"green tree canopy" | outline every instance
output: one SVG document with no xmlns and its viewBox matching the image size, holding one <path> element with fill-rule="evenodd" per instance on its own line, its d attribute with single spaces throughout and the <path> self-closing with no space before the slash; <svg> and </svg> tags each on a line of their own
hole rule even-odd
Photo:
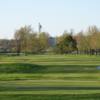
<svg viewBox="0 0 100 100">
<path fill-rule="evenodd" d="M 60 53 L 66 53 L 71 52 L 77 49 L 77 45 L 76 41 L 71 34 L 65 33 L 64 32 L 63 36 L 59 37 L 59 41 L 57 45 L 57 47 Z"/>
</svg>

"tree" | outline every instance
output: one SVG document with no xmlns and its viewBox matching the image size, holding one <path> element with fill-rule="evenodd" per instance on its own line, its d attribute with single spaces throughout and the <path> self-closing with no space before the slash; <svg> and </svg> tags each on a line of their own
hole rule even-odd
<svg viewBox="0 0 100 100">
<path fill-rule="evenodd" d="M 28 47 L 28 52 L 35 54 L 38 53 L 38 47 L 39 49 L 38 44 L 39 44 L 38 41 L 37 33 L 33 32 L 33 33 L 29 35 L 29 37 L 28 44 L 29 42 Z"/>
<path fill-rule="evenodd" d="M 48 49 L 49 45 L 49 34 L 44 32 L 43 32 L 39 34 L 38 39 L 39 52 L 44 52 Z"/>
<path fill-rule="evenodd" d="M 100 45 L 100 31 L 96 26 L 92 26 L 90 27 L 89 27 L 87 32 L 89 37 L 90 37 L 90 43 L 91 49 L 99 49 L 100 47 L 99 43 Z"/>
<path fill-rule="evenodd" d="M 90 26 L 87 30 L 87 31 L 83 33 L 83 32 L 78 33 L 77 37 L 76 35 L 77 39 L 78 49 L 81 51 L 88 51 L 89 54 L 91 54 L 91 51 L 94 51 L 95 54 L 96 49 L 99 49 L 100 47 L 99 42 L 100 44 L 100 30 L 95 26 Z M 93 54 L 93 53 L 92 52 L 92 54 Z"/>
<path fill-rule="evenodd" d="M 67 53 L 71 52 L 75 50 L 77 50 L 77 45 L 76 41 L 72 36 L 71 34 L 65 33 L 64 32 L 63 36 L 62 36 L 58 39 L 59 41 L 57 44 L 58 51 L 61 53 Z"/>
<path fill-rule="evenodd" d="M 16 30 L 15 34 L 14 38 L 15 36 L 16 43 L 16 47 L 18 55 L 22 52 L 24 52 L 26 55 L 28 47 L 28 42 L 29 36 L 33 31 L 31 27 L 32 26 L 25 26 L 23 27 L 22 27 L 18 30 Z"/>
<path fill-rule="evenodd" d="M 77 37 L 77 44 L 78 50 L 82 51 L 87 50 L 91 49 L 90 48 L 90 44 L 89 39 L 90 41 L 89 36 L 84 35 L 84 34 L 85 33 L 81 32 L 77 34 L 79 35 L 75 36 Z"/>
</svg>

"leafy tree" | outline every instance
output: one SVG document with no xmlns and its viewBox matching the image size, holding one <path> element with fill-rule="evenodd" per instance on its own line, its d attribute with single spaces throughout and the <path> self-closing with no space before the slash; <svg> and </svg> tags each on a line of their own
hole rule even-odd
<svg viewBox="0 0 100 100">
<path fill-rule="evenodd" d="M 88 37 L 90 37 L 90 43 L 91 49 L 99 49 L 100 47 L 99 43 L 100 45 L 100 31 L 96 26 L 92 26 L 88 28 L 88 32 L 86 33 L 88 33 Z"/>
<path fill-rule="evenodd" d="M 66 35 L 64 32 L 63 36 L 61 36 L 59 41 L 57 45 L 58 51 L 61 53 L 68 53 L 73 51 L 77 49 L 77 45 L 76 41 L 72 36 L 72 35 L 66 33 Z"/>
<path fill-rule="evenodd" d="M 16 36 L 14 36 L 16 41 L 16 45 L 17 53 L 20 54 L 18 53 L 25 52 L 26 54 L 28 47 L 28 42 L 29 36 L 33 31 L 31 27 L 32 26 L 26 26 L 22 27 L 18 30 L 16 30 L 15 35 Z"/>
<path fill-rule="evenodd" d="M 91 48 L 90 45 L 90 37 L 83 34 L 85 33 L 81 32 L 77 34 L 79 35 L 75 36 L 77 37 L 77 44 L 78 50 L 82 51 L 87 50 L 89 50 Z"/>
<path fill-rule="evenodd" d="M 28 52 L 33 53 L 33 54 L 38 53 L 38 48 L 39 48 L 38 44 L 38 40 L 37 33 L 34 33 L 33 31 L 33 33 L 29 35 L 29 37 L 28 44 L 29 42 L 28 47 Z"/>
<path fill-rule="evenodd" d="M 39 34 L 38 39 L 39 52 L 46 52 L 47 48 L 48 50 L 49 44 L 49 34 L 44 32 L 43 32 Z"/>
<path fill-rule="evenodd" d="M 78 49 L 81 51 L 86 51 L 90 52 L 93 51 L 97 51 L 95 50 L 100 48 L 99 42 L 100 44 L 100 31 L 96 26 L 92 26 L 88 28 L 86 32 L 82 33 L 84 32 L 80 32 L 76 37 L 77 37 Z"/>
</svg>

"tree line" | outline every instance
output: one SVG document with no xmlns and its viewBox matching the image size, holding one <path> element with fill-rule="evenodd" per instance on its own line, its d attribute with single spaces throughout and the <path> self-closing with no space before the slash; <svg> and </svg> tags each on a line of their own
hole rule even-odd
<svg viewBox="0 0 100 100">
<path fill-rule="evenodd" d="M 20 55 L 22 53 L 26 55 L 29 54 L 42 54 L 47 53 L 70 54 L 88 54 L 92 55 L 94 54 L 99 55 L 100 53 L 100 29 L 95 26 L 90 26 L 86 31 L 82 31 L 76 34 L 72 30 L 69 32 L 65 31 L 61 36 L 53 37 L 47 32 L 43 32 L 37 33 L 39 32 L 34 32 L 31 26 L 25 26 L 15 31 L 14 36 L 14 38 L 10 40 L 4 39 L 6 40 L 0 40 L 0 52 L 9 53 L 17 53 L 15 54 Z"/>
</svg>

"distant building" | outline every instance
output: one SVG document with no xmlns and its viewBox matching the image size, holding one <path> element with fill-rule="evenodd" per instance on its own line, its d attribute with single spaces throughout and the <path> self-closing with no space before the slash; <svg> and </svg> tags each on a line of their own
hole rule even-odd
<svg viewBox="0 0 100 100">
<path fill-rule="evenodd" d="M 52 37 L 49 38 L 49 43 L 50 47 L 55 47 L 56 45 L 56 38 Z"/>
<path fill-rule="evenodd" d="M 0 42 L 0 53 L 5 53 L 12 52 L 12 49 L 16 47 L 15 44 L 15 40 L 13 40 L 1 39 Z"/>
</svg>

